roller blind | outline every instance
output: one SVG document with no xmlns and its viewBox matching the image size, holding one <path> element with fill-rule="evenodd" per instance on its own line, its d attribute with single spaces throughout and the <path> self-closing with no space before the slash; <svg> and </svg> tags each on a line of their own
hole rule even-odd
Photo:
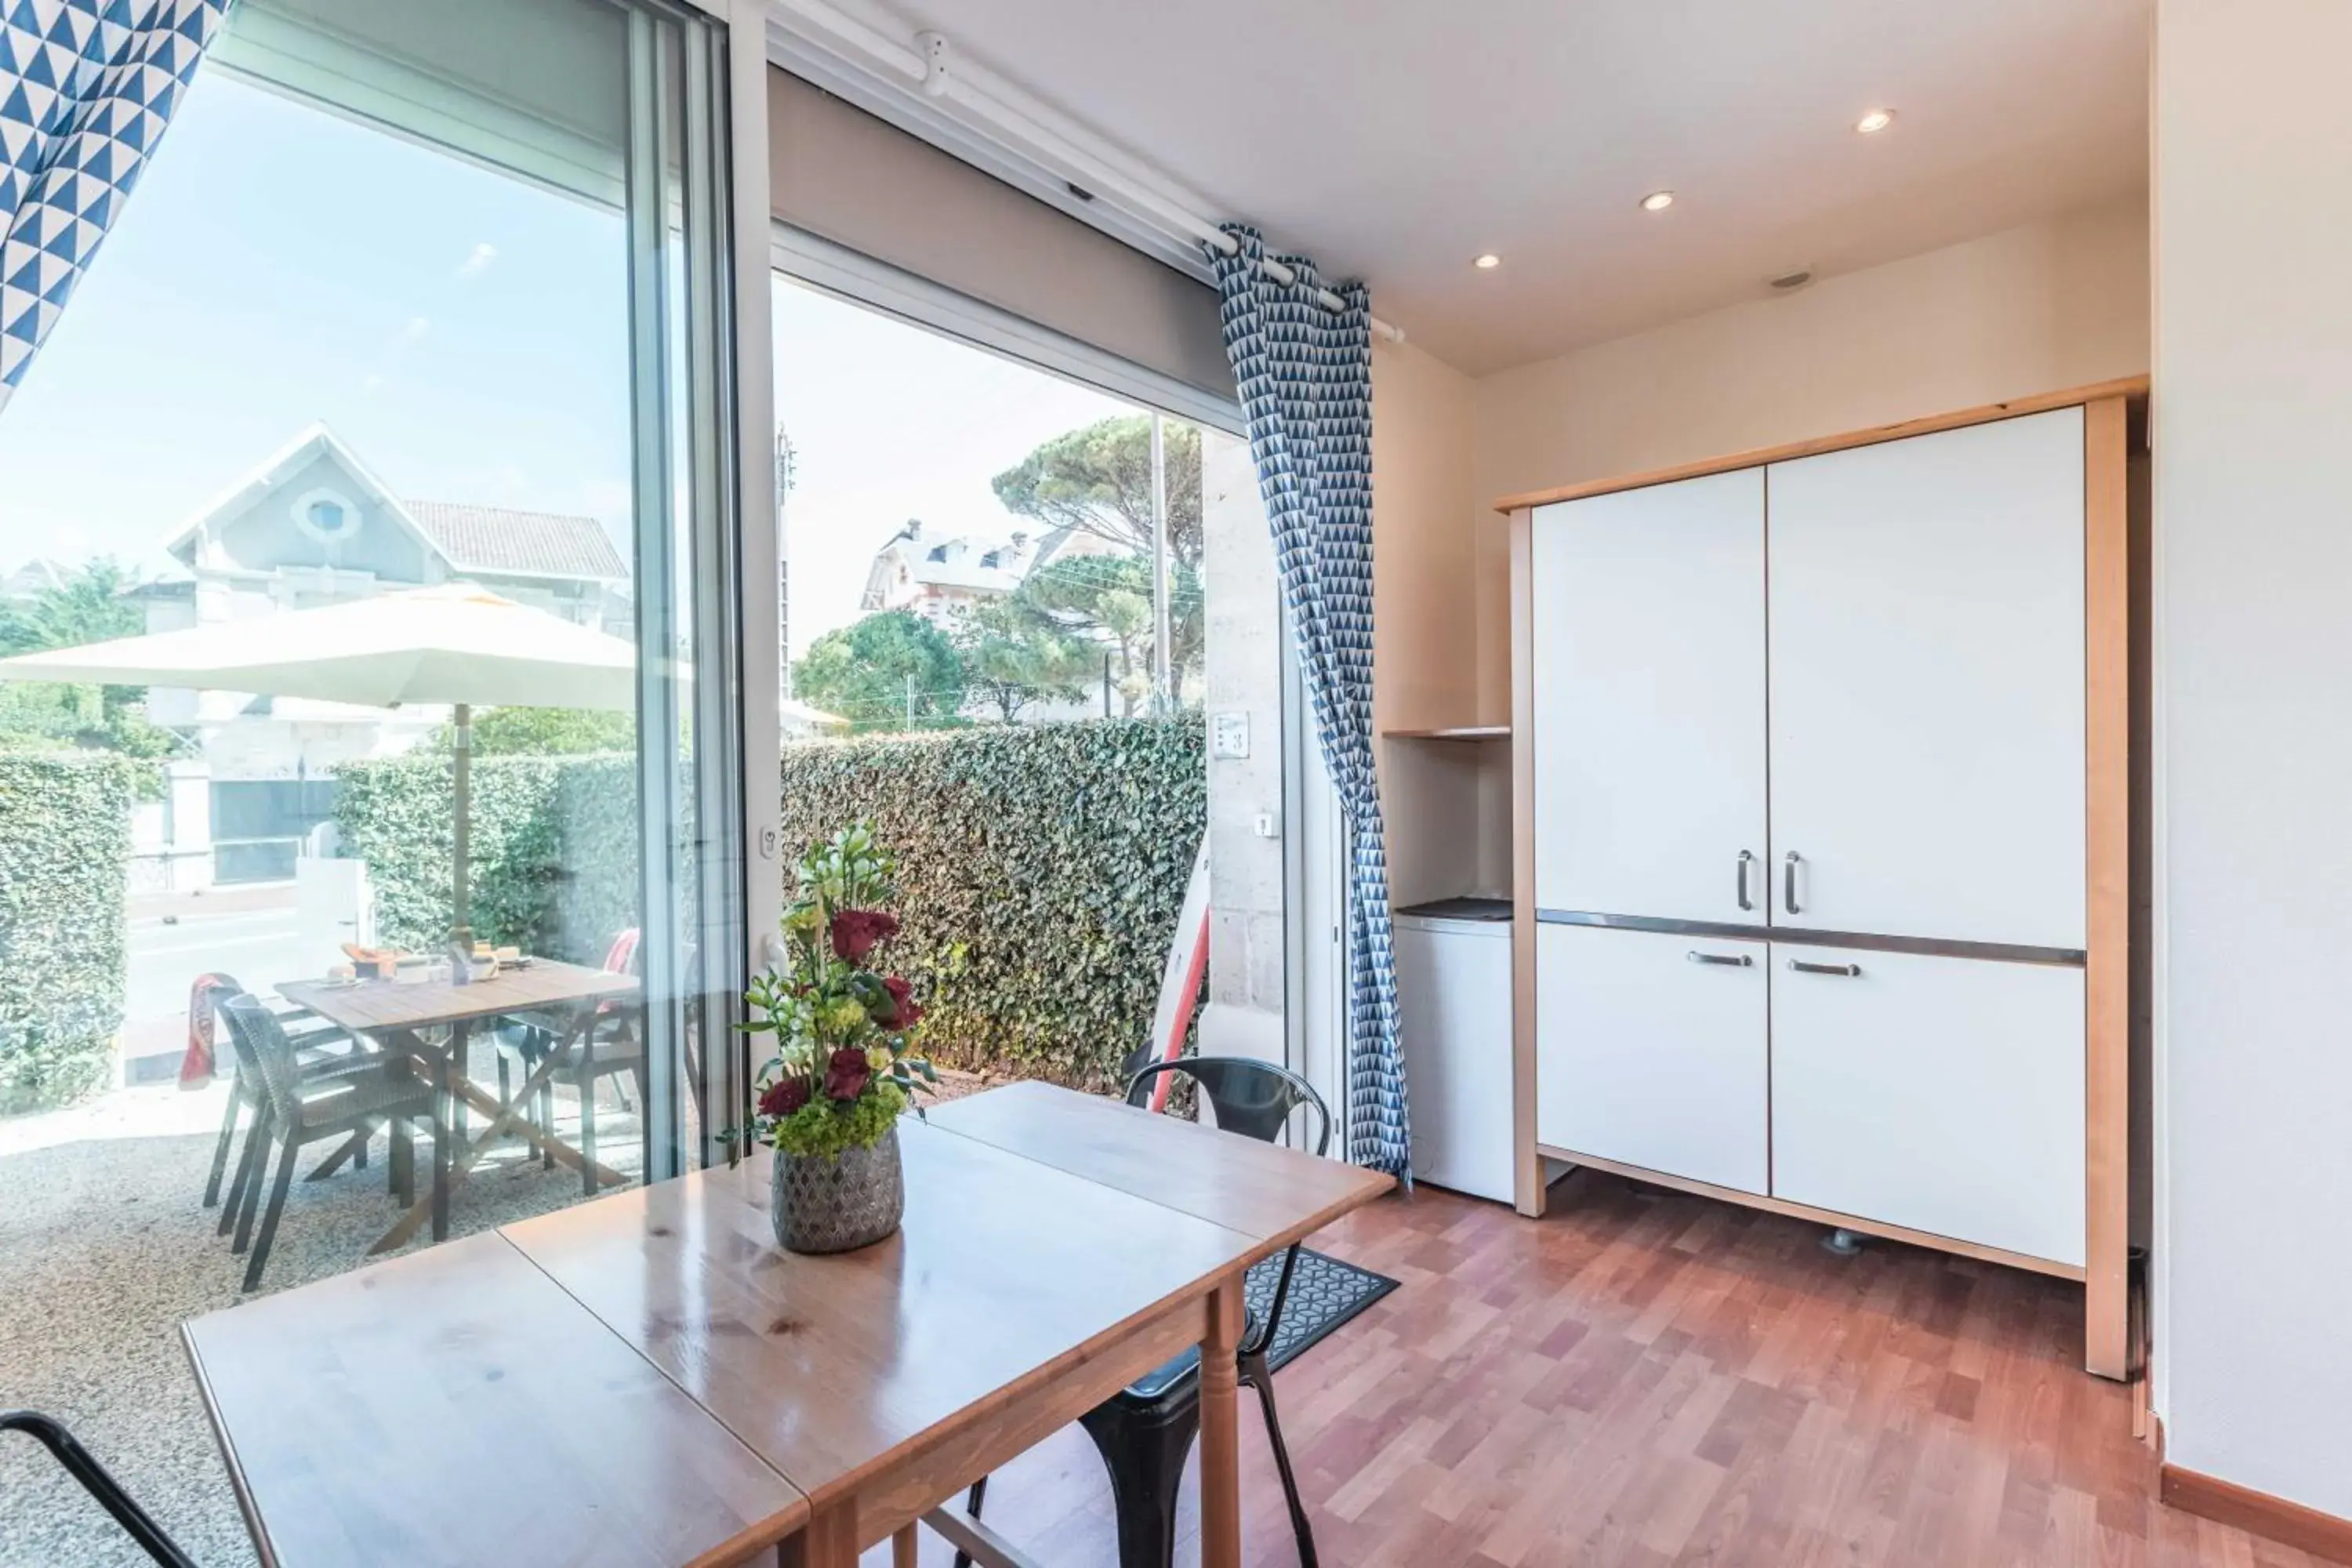
<svg viewBox="0 0 2352 1568">
<path fill-rule="evenodd" d="M 212 51 L 210 66 L 335 112 L 347 114 L 563 193 L 617 209 L 624 201 L 622 158 L 627 120 L 626 15 L 619 7 L 562 0 L 239 0 Z"/>
<path fill-rule="evenodd" d="M 1236 395 L 1213 289 L 785 71 L 770 69 L 771 207 L 778 220 L 1223 399 Z"/>
</svg>

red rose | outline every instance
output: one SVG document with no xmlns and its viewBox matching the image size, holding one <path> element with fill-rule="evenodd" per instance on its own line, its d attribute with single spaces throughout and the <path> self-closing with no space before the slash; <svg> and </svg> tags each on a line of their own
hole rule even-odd
<svg viewBox="0 0 2352 1568">
<path fill-rule="evenodd" d="M 853 1046 L 845 1046 L 835 1049 L 830 1057 L 824 1076 L 824 1089 L 829 1099 L 844 1102 L 856 1100 L 864 1091 L 871 1076 L 871 1067 L 864 1048 Z"/>
<path fill-rule="evenodd" d="M 758 1104 L 759 1113 L 773 1118 L 789 1116 L 805 1105 L 811 1098 L 811 1089 L 806 1078 L 791 1076 L 776 1080 L 761 1092 Z"/>
<path fill-rule="evenodd" d="M 882 910 L 842 910 L 833 915 L 830 927 L 831 942 L 835 955 L 850 963 L 858 963 L 879 943 L 898 934 L 901 925 L 896 916 Z"/>
<path fill-rule="evenodd" d="M 922 1015 L 922 1009 L 912 1001 L 910 983 L 898 975 L 882 977 L 881 983 L 889 998 L 889 1006 L 874 1011 L 875 1022 L 883 1026 L 902 1031 L 911 1028 Z"/>
</svg>

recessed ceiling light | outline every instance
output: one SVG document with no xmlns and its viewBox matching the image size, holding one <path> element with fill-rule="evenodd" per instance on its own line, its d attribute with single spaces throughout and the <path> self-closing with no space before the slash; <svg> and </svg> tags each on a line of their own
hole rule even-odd
<svg viewBox="0 0 2352 1568">
<path fill-rule="evenodd" d="M 1894 110 L 1884 109 L 1874 109 L 1864 113 L 1857 121 L 1854 128 L 1858 133 L 1874 134 L 1885 130 L 1890 126 L 1895 117 Z"/>
<path fill-rule="evenodd" d="M 1475 268 L 1482 269 L 1492 269 L 1499 266 L 1501 258 L 1496 254 L 1486 253 L 1476 257 L 1473 263 Z"/>
<path fill-rule="evenodd" d="M 1643 210 L 1654 212 L 1662 211 L 1671 206 L 1675 199 L 1674 193 L 1665 189 L 1653 193 L 1642 198 L 1640 205 Z"/>
</svg>

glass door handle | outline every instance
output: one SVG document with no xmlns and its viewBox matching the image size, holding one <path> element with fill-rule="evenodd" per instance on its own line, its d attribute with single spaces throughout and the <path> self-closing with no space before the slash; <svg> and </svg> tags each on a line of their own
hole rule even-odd
<svg viewBox="0 0 2352 1568">
<path fill-rule="evenodd" d="M 1737 906 L 1743 911 L 1752 910 L 1754 907 L 1748 889 L 1748 873 L 1756 856 L 1743 848 L 1738 855 L 1737 868 Z"/>
</svg>

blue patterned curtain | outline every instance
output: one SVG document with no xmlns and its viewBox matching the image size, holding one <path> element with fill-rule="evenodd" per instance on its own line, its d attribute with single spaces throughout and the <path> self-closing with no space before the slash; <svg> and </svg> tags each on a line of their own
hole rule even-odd
<svg viewBox="0 0 2352 1568">
<path fill-rule="evenodd" d="M 230 0 L 0 0 L 0 407 L 13 393 L 107 233 L 173 115 Z"/>
<path fill-rule="evenodd" d="M 1304 258 L 1276 258 L 1297 274 L 1294 283 L 1279 284 L 1265 273 L 1263 238 L 1249 226 L 1225 226 L 1240 247 L 1232 257 L 1210 248 L 1220 289 L 1223 336 L 1234 372 L 1323 752 L 1347 825 L 1349 857 L 1349 992 L 1347 1144 L 1349 1160 L 1410 1179 L 1407 1099 L 1399 1047 L 1388 885 L 1371 739 L 1372 620 L 1370 340 L 1369 301 L 1361 283 L 1325 285 Z M 1334 311 L 1317 298 L 1327 286 L 1346 302 Z"/>
</svg>

